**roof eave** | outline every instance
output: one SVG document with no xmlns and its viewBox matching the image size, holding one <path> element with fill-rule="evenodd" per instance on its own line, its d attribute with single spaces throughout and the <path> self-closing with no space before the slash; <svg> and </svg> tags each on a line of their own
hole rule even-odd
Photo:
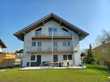
<svg viewBox="0 0 110 82">
<path fill-rule="evenodd" d="M 16 32 L 17 33 L 12 34 L 15 36 L 19 39 L 19 40 L 24 41 L 24 34 Z"/>
<path fill-rule="evenodd" d="M 1 42 L 2 48 L 7 48 L 7 46 L 2 42 L 4 41 L 0 40 Z"/>
<path fill-rule="evenodd" d="M 88 36 L 90 34 L 88 33 L 84 33 L 84 34 L 80 36 L 80 40 L 82 40 Z"/>
</svg>

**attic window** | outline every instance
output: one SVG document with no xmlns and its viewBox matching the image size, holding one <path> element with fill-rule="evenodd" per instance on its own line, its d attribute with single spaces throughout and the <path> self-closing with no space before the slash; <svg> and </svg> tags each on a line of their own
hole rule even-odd
<svg viewBox="0 0 110 82">
<path fill-rule="evenodd" d="M 41 28 L 40 28 L 35 31 L 41 31 Z"/>
<path fill-rule="evenodd" d="M 64 28 L 61 28 L 65 31 L 68 32 L 68 30 Z"/>
<path fill-rule="evenodd" d="M 36 30 L 35 33 L 37 35 L 41 34 L 41 28 L 40 28 Z"/>
<path fill-rule="evenodd" d="M 52 35 L 52 33 L 55 34 L 57 33 L 57 28 L 52 27 L 48 28 L 49 34 L 50 35 Z"/>
</svg>

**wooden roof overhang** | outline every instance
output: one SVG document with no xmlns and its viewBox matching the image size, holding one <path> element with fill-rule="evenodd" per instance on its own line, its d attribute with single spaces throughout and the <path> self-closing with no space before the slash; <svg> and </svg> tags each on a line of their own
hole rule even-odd
<svg viewBox="0 0 110 82">
<path fill-rule="evenodd" d="M 71 30 L 75 32 L 79 35 L 80 39 L 81 40 L 87 36 L 88 34 L 88 33 L 71 24 L 65 20 L 58 16 L 52 13 L 50 13 L 50 14 L 46 16 L 35 22 L 21 30 L 13 34 L 17 37 L 17 38 L 23 41 L 24 41 L 24 35 L 29 32 L 35 29 L 35 28 L 39 28 L 38 27 L 43 25 L 48 22 L 48 21 L 53 20 L 57 22 L 61 25 L 66 27 Z"/>
<path fill-rule="evenodd" d="M 33 39 L 31 40 L 52 40 L 50 39 L 59 40 L 71 40 L 72 38 L 72 36 L 52 36 L 54 37 L 50 36 L 36 36 L 31 38 Z"/>
</svg>

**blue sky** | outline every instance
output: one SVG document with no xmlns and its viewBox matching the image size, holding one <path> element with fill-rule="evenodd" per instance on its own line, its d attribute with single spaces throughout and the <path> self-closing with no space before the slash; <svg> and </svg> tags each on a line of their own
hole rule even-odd
<svg viewBox="0 0 110 82">
<path fill-rule="evenodd" d="M 7 51 L 13 51 L 15 50 L 23 47 L 23 42 L 19 40 L 14 36 L 13 37 L 13 33 L 21 29 L 35 21 L 48 14 L 52 12 L 62 17 L 71 23 L 88 32 L 90 35 L 82 41 L 81 42 L 81 48 L 87 48 L 88 46 L 88 44 L 92 43 L 92 45 L 95 41 L 97 36 L 101 34 L 102 30 L 110 30 L 110 0 L 0 0 L 0 38 L 4 41 L 8 48 L 7 47 Z"/>
</svg>

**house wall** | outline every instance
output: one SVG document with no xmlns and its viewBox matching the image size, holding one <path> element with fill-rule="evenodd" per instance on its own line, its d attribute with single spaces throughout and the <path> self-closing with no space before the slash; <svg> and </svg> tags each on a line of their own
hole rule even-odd
<svg viewBox="0 0 110 82">
<path fill-rule="evenodd" d="M 3 50 L 1 45 L 0 48 L 0 52 L 4 51 Z"/>
<path fill-rule="evenodd" d="M 70 31 L 70 33 L 67 33 L 60 29 L 64 27 L 62 26 L 61 26 L 57 23 L 53 21 L 51 21 L 47 23 L 42 26 L 42 33 L 41 31 L 42 35 L 48 35 L 49 31 L 48 33 L 48 28 L 51 27 L 59 28 L 58 29 L 58 31 L 56 35 L 59 36 L 63 35 L 70 36 L 71 36 L 71 33 L 73 35 L 73 39 L 72 42 L 73 46 L 69 47 L 66 47 L 66 48 L 62 46 L 62 44 L 60 43 L 64 42 L 62 41 L 63 40 L 59 41 L 59 46 L 60 44 L 59 48 L 60 49 L 65 50 L 63 49 L 72 48 L 74 46 L 75 47 L 77 43 L 78 45 L 79 40 L 78 35 L 77 37 L 77 33 L 76 35 L 75 33 Z M 24 36 L 24 50 L 25 52 L 31 50 L 31 51 L 35 49 L 36 51 L 37 45 L 36 47 L 32 47 L 32 37 L 37 36 L 35 34 L 35 30 L 37 29 L 34 30 L 28 33 Z M 47 49 L 47 46 L 52 45 L 52 41 L 45 41 L 43 42 L 42 43 L 42 49 Z M 50 46 L 50 50 L 51 48 L 53 46 Z M 36 41 L 37 43 L 37 40 Z"/>
<path fill-rule="evenodd" d="M 80 65 L 81 64 L 81 60 L 80 57 L 81 59 L 80 54 L 81 56 L 80 46 L 78 44 L 74 49 L 74 54 L 73 52 L 74 56 L 74 64 L 76 65 Z"/>
<path fill-rule="evenodd" d="M 62 26 L 59 24 L 53 21 L 50 21 L 48 22 L 42 26 L 41 26 L 37 28 L 41 28 L 40 27 L 42 28 L 41 34 L 43 35 L 47 35 L 48 36 L 49 35 L 48 28 L 51 27 L 57 28 L 57 34 L 54 35 L 59 36 L 63 35 L 64 37 L 64 35 L 67 36 L 72 36 L 72 38 L 71 42 L 72 42 L 71 46 L 67 47 L 65 47 L 62 45 L 63 41 L 67 41 L 65 40 L 58 40 L 58 50 L 62 50 L 65 51 L 65 50 L 69 51 L 73 51 L 74 52 L 74 48 L 77 48 L 77 47 L 79 43 L 79 39 L 78 35 L 74 32 L 69 30 L 69 32 L 66 32 L 61 29 L 61 28 L 65 27 L 64 28 L 66 27 Z M 24 53 L 23 62 L 23 66 L 27 65 L 26 64 L 26 62 L 31 62 L 29 61 L 30 59 L 29 58 L 31 54 L 30 55 L 26 53 L 28 52 L 26 51 L 37 51 L 35 50 L 39 48 L 37 46 L 33 47 L 32 46 L 32 37 L 37 36 L 35 34 L 35 30 L 37 29 L 35 29 L 25 35 L 24 38 Z M 50 49 L 51 51 L 52 47 L 52 41 L 49 41 L 45 40 L 47 41 L 42 40 L 42 50 L 46 50 Z M 77 51 L 77 53 L 73 53 L 74 63 L 75 65 L 79 65 L 80 61 L 79 53 L 80 55 L 80 53 L 78 49 L 79 49 L 78 47 Z M 52 60 L 51 56 L 49 55 L 47 56 L 43 56 L 42 59 L 45 60 L 50 60 L 48 59 Z M 59 55 L 59 61 L 63 60 L 62 59 L 61 55 L 60 57 Z M 37 40 L 36 41 L 37 43 Z"/>
<path fill-rule="evenodd" d="M 29 62 L 29 66 L 31 66 L 31 62 L 36 62 L 37 60 L 37 55 L 35 55 L 35 60 L 33 61 L 29 58 L 31 58 L 30 55 L 28 55 L 24 57 L 22 63 L 23 68 L 24 67 L 27 66 L 27 62 Z M 53 55 L 49 54 L 51 55 L 41 55 L 41 62 L 47 61 L 52 62 L 53 62 Z M 60 62 L 64 62 L 63 65 L 63 66 L 67 66 L 67 61 L 65 60 L 63 60 L 63 55 L 65 54 L 59 54 L 58 57 L 58 61 Z M 71 66 L 75 64 L 73 63 L 75 63 L 73 60 L 68 60 L 68 61 Z M 77 64 L 77 62 L 75 65 L 80 65 L 78 64 L 80 63 Z M 72 55 L 73 57 L 74 59 L 74 55 Z"/>
</svg>

